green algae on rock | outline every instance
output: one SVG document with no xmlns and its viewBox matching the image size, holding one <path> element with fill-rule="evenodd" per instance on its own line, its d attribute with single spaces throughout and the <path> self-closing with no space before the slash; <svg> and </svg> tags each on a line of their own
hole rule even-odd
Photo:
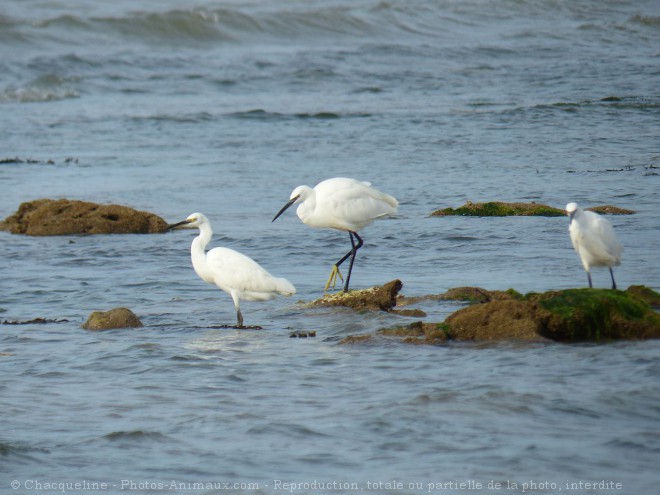
<svg viewBox="0 0 660 495">
<path fill-rule="evenodd" d="M 22 234 L 34 236 L 46 236 L 92 234 L 162 233 L 167 231 L 167 221 L 154 214 L 136 210 L 125 206 L 109 204 L 99 204 L 83 201 L 63 199 L 40 199 L 20 204 L 18 211 L 0 222 L 0 230 L 5 230 L 15 234 Z"/>
<path fill-rule="evenodd" d="M 473 303 L 453 313 L 443 323 L 419 322 L 379 330 L 376 335 L 396 338 L 404 343 L 439 345 L 451 340 L 462 341 L 504 341 L 508 340 L 574 342 L 602 342 L 660 338 L 660 316 L 651 306 L 660 303 L 660 294 L 645 286 L 631 286 L 627 291 L 604 289 L 571 289 L 541 293 L 532 293 L 522 296 L 511 290 L 499 294 L 509 294 L 508 298 L 485 298 L 484 302 Z"/>
<path fill-rule="evenodd" d="M 605 289 L 571 289 L 531 296 L 530 301 L 537 304 L 552 315 L 539 330 L 541 335 L 552 340 L 561 341 L 605 341 L 625 339 L 641 339 L 660 338 L 660 315 L 653 310 L 647 302 L 636 296 L 634 292 Z"/>
<path fill-rule="evenodd" d="M 494 301 L 464 308 L 449 316 L 445 322 L 449 327 L 448 333 L 451 338 L 466 340 L 495 340 L 508 339 L 537 340 L 541 338 L 564 342 L 595 341 L 606 341 L 622 339 L 639 339 L 660 338 L 660 317 L 645 300 L 635 295 L 638 289 L 631 291 L 621 291 L 606 289 L 570 289 L 537 294 L 527 294 L 522 300 Z"/>
<path fill-rule="evenodd" d="M 120 328 L 134 328 L 143 327 L 142 323 L 136 315 L 130 310 L 126 308 L 117 308 L 107 311 L 96 311 L 91 314 L 86 322 L 81 327 L 87 330 L 104 330 Z"/>
<path fill-rule="evenodd" d="M 536 216 L 553 217 L 565 215 L 565 211 L 561 208 L 557 208 L 543 204 L 533 202 L 529 203 L 519 202 L 502 202 L 498 201 L 490 202 L 480 202 L 474 203 L 469 201 L 464 205 L 457 208 L 445 208 L 434 211 L 430 216 L 469 216 L 492 217 L 517 216 Z M 603 214 L 632 214 L 636 212 L 609 205 L 588 208 L 586 209 Z"/>
</svg>

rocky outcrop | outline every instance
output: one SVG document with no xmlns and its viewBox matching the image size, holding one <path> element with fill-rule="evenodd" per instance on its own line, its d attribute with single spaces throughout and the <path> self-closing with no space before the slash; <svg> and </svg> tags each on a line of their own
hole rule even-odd
<svg viewBox="0 0 660 495">
<path fill-rule="evenodd" d="M 136 315 L 130 310 L 126 308 L 116 308 L 108 311 L 96 311 L 92 313 L 82 327 L 87 330 L 104 330 L 120 328 L 132 328 L 143 327 L 142 323 Z"/>
<path fill-rule="evenodd" d="M 62 199 L 57 200 L 47 199 L 40 199 L 21 204 L 17 212 L 0 223 L 0 230 L 5 230 L 15 234 L 22 234 L 36 236 L 91 234 L 163 233 L 167 231 L 167 224 L 165 220 L 154 214 L 136 210 L 125 206 L 109 204 L 105 205 L 82 201 Z"/>
<path fill-rule="evenodd" d="M 627 291 L 603 289 L 573 289 L 521 295 L 515 291 L 497 291 L 490 295 L 489 291 L 477 288 L 473 291 L 459 290 L 457 294 L 479 294 L 480 298 L 472 298 L 473 303 L 451 314 L 443 323 L 418 322 L 410 324 L 379 330 L 375 336 L 397 339 L 405 343 L 438 345 L 452 340 L 461 341 L 501 341 L 506 340 L 576 342 L 606 342 L 615 340 L 660 339 L 660 315 L 652 308 L 660 306 L 660 295 L 645 286 L 631 286 Z M 343 343 L 358 342 L 362 336 L 349 336 Z"/>
<path fill-rule="evenodd" d="M 474 203 L 469 201 L 464 205 L 457 208 L 445 208 L 434 211 L 430 216 L 493 216 L 497 217 L 506 216 L 544 216 L 549 217 L 566 215 L 565 210 L 539 203 L 507 202 L 482 202 Z M 629 210 L 609 205 L 599 206 L 586 209 L 602 214 L 634 214 L 634 210 Z"/>
</svg>

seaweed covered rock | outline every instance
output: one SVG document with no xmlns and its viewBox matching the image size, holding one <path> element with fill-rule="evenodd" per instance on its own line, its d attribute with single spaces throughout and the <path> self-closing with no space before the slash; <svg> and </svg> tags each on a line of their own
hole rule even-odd
<svg viewBox="0 0 660 495">
<path fill-rule="evenodd" d="M 603 342 L 625 339 L 645 339 L 660 338 L 660 315 L 651 306 L 660 303 L 660 295 L 645 286 L 632 286 L 626 291 L 603 289 L 572 289 L 529 294 L 522 296 L 511 290 L 500 294 L 512 294 L 507 298 L 491 298 L 485 302 L 472 304 L 453 313 L 442 323 L 421 322 L 380 330 L 378 334 L 398 338 L 404 343 L 427 344 L 439 344 L 448 340 L 477 341 L 521 340 L 528 341 L 551 340 L 561 342 Z"/>
<path fill-rule="evenodd" d="M 539 294 L 528 294 L 521 300 L 499 300 L 464 308 L 449 316 L 446 321 L 450 338 L 465 340 L 495 340 L 508 339 L 537 340 L 541 338 L 565 342 L 660 338 L 660 315 L 654 311 L 646 301 L 636 295 L 636 291 L 620 291 L 605 289 L 570 289 Z"/>
<path fill-rule="evenodd" d="M 544 337 L 558 341 L 604 341 L 626 339 L 641 339 L 660 338 L 660 314 L 654 311 L 646 301 L 638 297 L 635 291 L 621 291 L 605 289 L 572 289 L 528 296 L 530 303 L 536 305 L 551 316 L 546 319 L 542 314 L 539 319 L 543 324 L 540 329 L 540 334 Z"/>
<path fill-rule="evenodd" d="M 377 310 L 390 311 L 396 305 L 397 299 L 397 295 L 402 287 L 402 282 L 397 279 L 383 285 L 361 290 L 352 290 L 346 293 L 342 292 L 324 295 L 323 297 L 308 304 L 308 307 L 321 307 L 344 306 L 359 310 Z"/>
<path fill-rule="evenodd" d="M 75 200 L 60 199 L 56 200 L 48 199 L 41 199 L 22 203 L 16 213 L 10 216 L 0 223 L 0 230 L 5 230 L 15 234 L 22 234 L 36 236 L 91 234 L 161 233 L 167 231 L 167 224 L 165 220 L 154 214 L 136 210 L 125 206 L 109 204 L 105 205 Z"/>
<path fill-rule="evenodd" d="M 130 310 L 126 308 L 117 308 L 107 311 L 96 311 L 91 314 L 86 322 L 81 327 L 87 330 L 104 330 L 120 328 L 132 328 L 143 327 L 142 323 L 136 315 Z"/>
<path fill-rule="evenodd" d="M 490 217 L 517 216 L 542 216 L 546 217 L 561 216 L 565 215 L 565 211 L 562 209 L 535 202 L 528 203 L 520 202 L 480 202 L 474 203 L 469 201 L 464 205 L 457 208 L 445 208 L 434 211 L 430 216 L 486 216 Z M 586 209 L 602 214 L 632 214 L 636 212 L 609 205 L 603 206 L 598 206 Z"/>
</svg>

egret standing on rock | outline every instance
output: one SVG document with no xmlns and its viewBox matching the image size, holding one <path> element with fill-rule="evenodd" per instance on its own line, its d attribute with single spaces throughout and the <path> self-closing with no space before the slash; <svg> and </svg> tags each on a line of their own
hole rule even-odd
<svg viewBox="0 0 660 495">
<path fill-rule="evenodd" d="M 593 211 L 585 211 L 574 202 L 566 204 L 566 211 L 570 219 L 569 232 L 573 246 L 577 252 L 588 275 L 589 287 L 593 287 L 590 272 L 591 267 L 608 266 L 612 281 L 612 289 L 617 289 L 613 274 L 612 267 L 620 265 L 623 249 L 616 236 L 611 223 Z"/>
<path fill-rule="evenodd" d="M 200 213 L 193 213 L 184 220 L 175 224 L 167 226 L 170 230 L 178 228 L 199 228 L 200 234 L 192 241 L 191 250 L 191 257 L 194 270 L 201 279 L 216 286 L 231 295 L 237 312 L 237 328 L 245 328 L 239 304 L 240 300 L 257 301 L 269 300 L 279 295 L 289 296 L 295 294 L 296 289 L 287 279 L 274 277 L 252 259 L 232 249 L 221 247 L 216 247 L 205 253 L 206 247 L 210 241 L 213 233 L 210 223 L 206 216 Z"/>
<path fill-rule="evenodd" d="M 376 219 L 396 214 L 398 202 L 395 198 L 372 187 L 370 183 L 348 178 L 333 178 L 322 181 L 313 188 L 303 185 L 294 189 L 289 200 L 273 219 L 274 222 L 287 208 L 294 204 L 298 204 L 297 215 L 303 223 L 311 227 L 336 229 L 348 232 L 352 246 L 351 250 L 333 265 L 330 276 L 325 286 L 325 290 L 336 285 L 337 276 L 344 281 L 338 267 L 351 256 L 348 272 L 343 290 L 348 293 L 349 284 L 354 261 L 357 251 L 363 244 L 362 238 L 358 235 L 358 231 L 370 224 Z"/>
</svg>

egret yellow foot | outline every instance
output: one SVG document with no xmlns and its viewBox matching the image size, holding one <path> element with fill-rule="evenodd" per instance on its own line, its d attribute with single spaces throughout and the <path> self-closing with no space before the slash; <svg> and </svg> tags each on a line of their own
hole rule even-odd
<svg viewBox="0 0 660 495">
<path fill-rule="evenodd" d="M 335 264 L 332 268 L 331 273 L 327 281 L 325 286 L 324 291 L 327 291 L 330 287 L 331 285 L 333 289 L 334 289 L 336 285 L 336 280 L 338 276 L 340 278 L 343 283 L 344 279 L 342 275 L 339 270 L 338 266 Z"/>
</svg>

